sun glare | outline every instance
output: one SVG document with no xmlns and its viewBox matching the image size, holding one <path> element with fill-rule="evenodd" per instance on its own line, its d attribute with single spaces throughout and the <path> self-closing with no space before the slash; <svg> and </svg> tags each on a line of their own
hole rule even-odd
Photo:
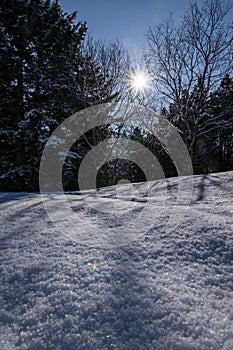
<svg viewBox="0 0 233 350">
<path fill-rule="evenodd" d="M 130 89 L 137 93 L 141 93 L 150 88 L 150 80 L 148 74 L 142 71 L 138 71 L 134 73 L 131 73 L 129 79 L 129 83 Z"/>
</svg>

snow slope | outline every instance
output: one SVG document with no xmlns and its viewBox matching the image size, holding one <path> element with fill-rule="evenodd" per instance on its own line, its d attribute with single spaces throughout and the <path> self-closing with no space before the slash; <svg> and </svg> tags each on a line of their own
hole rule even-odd
<svg viewBox="0 0 233 350">
<path fill-rule="evenodd" d="M 99 193 L 104 200 L 114 198 L 118 208 L 127 208 L 120 211 L 120 216 L 106 220 L 106 216 L 100 217 L 97 210 L 91 210 L 87 213 L 84 198 L 78 194 L 69 194 L 68 198 L 73 204 L 76 215 L 82 216 L 82 224 L 77 228 L 77 232 L 85 232 L 91 219 L 95 229 L 92 247 L 83 245 L 79 240 L 73 240 L 57 231 L 45 211 L 39 194 L 13 193 L 0 193 L 2 223 L 1 230 L 0 337 L 0 350 L 78 350 L 221 350 L 233 350 L 233 254 L 232 239 L 233 229 L 232 180 L 233 172 L 226 173 L 165 180 L 157 183 L 157 199 L 154 203 L 153 225 L 146 227 L 143 234 L 137 235 L 137 229 L 141 224 L 142 216 L 137 214 L 145 204 L 139 188 L 144 185 L 139 183 L 137 196 L 132 197 L 132 185 L 120 185 L 121 195 L 116 196 L 112 187 Z M 178 183 L 192 181 L 194 189 L 190 205 L 185 213 L 185 205 L 175 206 L 175 210 L 182 212 L 184 216 L 180 224 L 169 231 L 167 225 L 168 212 L 174 205 Z M 131 220 L 135 234 L 135 241 L 131 237 L 127 244 L 101 248 L 101 236 L 107 227 L 120 226 L 126 235 L 129 226 L 127 220 Z M 167 193 L 165 209 L 158 215 L 166 187 Z M 95 261 L 97 265 L 96 272 L 92 274 L 91 264 Z M 57 209 L 62 215 L 62 207 Z"/>
</svg>

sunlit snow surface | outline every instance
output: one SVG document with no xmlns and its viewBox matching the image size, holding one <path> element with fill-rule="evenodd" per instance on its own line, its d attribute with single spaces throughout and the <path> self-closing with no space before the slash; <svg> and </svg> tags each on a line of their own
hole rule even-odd
<svg viewBox="0 0 233 350">
<path fill-rule="evenodd" d="M 168 233 L 166 229 L 166 209 L 158 219 L 159 201 L 154 206 L 155 224 L 141 236 L 135 236 L 135 241 L 123 246 L 105 248 L 84 246 L 77 241 L 73 241 L 61 233 L 56 232 L 43 207 L 39 194 L 1 193 L 1 259 L 0 305 L 1 309 L 0 328 L 0 350 L 90 350 L 150 350 L 233 350 L 233 344 L 233 206 L 232 201 L 233 189 L 232 182 L 233 172 L 203 176 L 196 176 L 189 179 L 181 178 L 177 181 L 193 181 L 194 189 L 191 204 L 182 221 L 174 230 Z M 69 194 L 76 214 L 82 216 L 83 224 L 76 229 L 85 233 L 85 220 L 92 220 L 95 224 L 95 238 L 96 244 L 104 229 L 103 222 L 94 219 L 98 212 L 93 210 L 86 213 L 85 204 L 78 194 Z M 177 179 L 168 179 L 164 184 L 168 189 L 168 197 L 171 207 L 176 193 Z M 128 200 L 127 206 L 136 212 L 145 204 L 140 196 L 133 200 Z M 117 204 L 125 207 L 126 199 L 118 195 Z M 140 223 L 140 215 L 134 215 L 135 232 Z M 118 219 L 115 225 L 121 225 L 124 232 L 124 220 Z M 96 262 L 96 272 L 91 274 L 92 262 Z M 123 193 L 127 192 L 127 185 L 122 185 Z M 113 225 L 115 220 L 110 220 L 106 225 Z M 113 196 L 113 191 L 109 188 L 109 197 Z"/>
</svg>

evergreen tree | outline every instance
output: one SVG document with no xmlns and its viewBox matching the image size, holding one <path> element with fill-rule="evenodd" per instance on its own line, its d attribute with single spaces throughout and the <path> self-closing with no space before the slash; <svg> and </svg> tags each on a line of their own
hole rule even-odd
<svg viewBox="0 0 233 350">
<path fill-rule="evenodd" d="M 209 171 L 224 171 L 233 170 L 233 81 L 231 77 L 227 74 L 222 80 L 220 85 L 209 97 L 207 106 L 206 111 L 206 128 L 208 125 L 209 131 L 208 135 L 209 145 Z"/>
<path fill-rule="evenodd" d="M 232 80 L 227 74 L 217 89 L 208 96 L 203 86 L 202 78 L 200 76 L 198 83 L 190 94 L 184 89 L 181 99 L 177 102 L 170 105 L 168 116 L 169 121 L 178 129 L 190 153 L 195 174 L 217 171 L 230 170 L 232 167 L 232 129 L 233 125 L 232 106 L 233 95 L 232 84 Z"/>
<path fill-rule="evenodd" d="M 108 82 L 104 79 L 95 63 L 86 55 L 82 53 L 82 43 L 87 29 L 85 23 L 74 24 L 76 13 L 68 15 L 63 12 L 58 1 L 40 0 L 2 0 L 0 4 L 0 31 L 2 38 L 0 49 L 0 92 L 2 97 L 0 107 L 0 135 L 1 149 L 0 153 L 1 171 L 0 177 L 2 190 L 38 190 L 38 173 L 40 158 L 45 144 L 53 130 L 68 116 L 90 105 L 107 101 L 110 97 L 108 89 Z"/>
<path fill-rule="evenodd" d="M 202 157 L 205 151 L 204 143 L 205 135 L 205 130 L 203 130 L 203 123 L 205 123 L 204 113 L 206 102 L 207 97 L 207 93 L 203 81 L 202 76 L 200 76 L 197 83 L 194 87 L 193 91 L 190 94 L 185 88 L 182 92 L 181 98 L 174 103 L 170 105 L 168 118 L 171 123 L 177 128 L 181 135 L 189 151 L 195 173 L 205 172 L 205 166 L 203 157 Z"/>
</svg>

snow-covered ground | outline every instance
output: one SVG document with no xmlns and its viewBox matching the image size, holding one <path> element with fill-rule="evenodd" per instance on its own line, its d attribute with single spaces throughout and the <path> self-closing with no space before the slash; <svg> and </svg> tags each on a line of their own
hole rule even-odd
<svg viewBox="0 0 233 350">
<path fill-rule="evenodd" d="M 139 183 L 137 195 L 132 197 L 132 185 L 120 185 L 118 194 L 111 188 L 99 192 L 99 198 L 103 198 L 103 203 L 114 198 L 118 212 L 108 214 L 100 213 L 94 209 L 87 211 L 87 203 L 80 194 L 67 194 L 75 214 L 80 218 L 82 223 L 75 229 L 83 234 L 90 231 L 90 219 L 94 232 L 91 238 L 93 245 L 84 245 L 80 235 L 73 239 L 57 231 L 44 209 L 40 194 L 1 193 L 1 261 L 0 306 L 1 310 L 0 327 L 0 350 L 106 350 L 233 350 L 233 206 L 232 201 L 233 189 L 232 182 L 233 172 L 226 173 L 165 180 L 154 184 L 157 188 L 154 200 L 154 215 L 150 210 L 150 225 L 144 227 L 143 235 L 138 233 L 146 211 L 139 215 L 146 204 L 145 197 L 139 195 L 143 185 Z M 194 188 L 192 197 L 187 212 L 184 204 L 175 204 L 178 185 L 192 181 Z M 101 238 L 109 227 L 119 227 L 124 234 L 124 244 L 101 246 Z M 174 225 L 174 230 L 168 229 L 167 220 L 172 208 L 184 215 L 179 225 Z M 62 208 L 58 204 L 57 209 L 62 221 Z M 91 274 L 94 261 L 97 267 L 95 272 Z M 167 192 L 164 205 L 163 199 L 165 187 Z M 127 244 L 127 234 L 130 230 L 129 240 Z"/>
</svg>

